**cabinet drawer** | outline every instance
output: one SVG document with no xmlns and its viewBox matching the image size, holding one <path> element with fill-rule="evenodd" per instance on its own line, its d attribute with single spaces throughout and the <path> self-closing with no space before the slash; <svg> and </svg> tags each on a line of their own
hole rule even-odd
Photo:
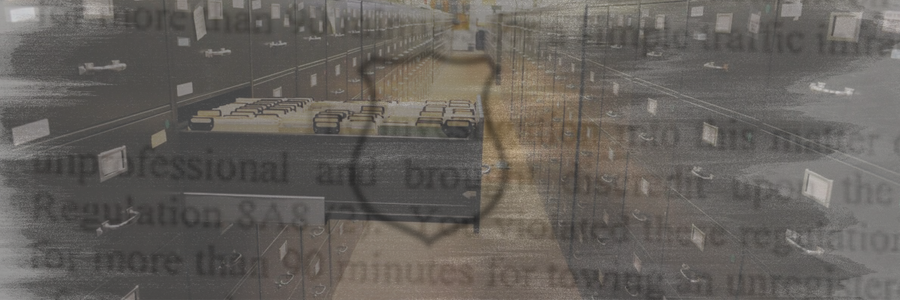
<svg viewBox="0 0 900 300">
<path fill-rule="evenodd" d="M 232 5 L 211 6 L 209 1 L 188 0 L 186 7 L 183 0 L 168 0 L 166 4 L 172 19 L 178 21 L 169 22 L 169 35 L 166 39 L 169 52 L 169 65 L 171 72 L 171 92 L 178 102 L 187 104 L 196 100 L 201 100 L 250 82 L 250 33 L 257 29 L 249 17 L 249 9 L 254 4 L 247 4 L 243 8 Z"/>
</svg>

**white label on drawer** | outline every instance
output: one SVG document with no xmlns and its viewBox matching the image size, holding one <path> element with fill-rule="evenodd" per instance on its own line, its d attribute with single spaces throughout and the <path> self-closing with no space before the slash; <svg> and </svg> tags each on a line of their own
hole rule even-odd
<svg viewBox="0 0 900 300">
<path fill-rule="evenodd" d="M 892 51 L 891 58 L 894 59 L 900 59 L 900 49 L 893 49 Z"/>
<path fill-rule="evenodd" d="M 571 65 L 571 70 L 570 72 L 574 73 L 575 71 L 575 64 L 573 63 L 569 64 Z"/>
<path fill-rule="evenodd" d="M 352 59 L 352 66 L 355 67 L 357 66 L 357 59 L 358 58 L 354 57 Z"/>
<path fill-rule="evenodd" d="M 223 0 L 208 0 L 209 19 L 223 19 L 223 15 L 224 15 L 223 11 L 224 9 Z"/>
<path fill-rule="evenodd" d="M 619 84 L 615 82 L 614 81 L 612 91 L 614 95 L 618 96 L 619 94 Z"/>
<path fill-rule="evenodd" d="M 186 37 L 177 37 L 177 42 L 178 46 L 185 47 L 189 47 L 190 45 L 190 39 Z"/>
<path fill-rule="evenodd" d="M 656 16 L 655 29 L 658 30 L 664 30 L 665 28 L 665 15 L 664 15 L 661 14 Z"/>
<path fill-rule="evenodd" d="M 181 96 L 188 95 L 193 93 L 193 86 L 191 81 L 187 83 L 177 85 L 176 90 L 176 92 L 177 96 Z"/>
<path fill-rule="evenodd" d="M 301 2 L 299 4 L 298 2 L 297 10 L 299 11 L 303 9 L 304 9 L 305 5 L 305 3 Z"/>
<path fill-rule="evenodd" d="M 164 143 L 167 141 L 167 137 L 166 130 L 161 130 L 151 136 L 151 148 L 155 148 Z"/>
<path fill-rule="evenodd" d="M 882 30 L 883 32 L 896 33 L 900 33 L 900 11 L 884 11 L 883 13 Z"/>
<path fill-rule="evenodd" d="M 289 19 L 290 21 L 290 19 L 286 17 L 287 18 L 284 18 L 283 22 L 283 26 L 286 27 L 290 27 L 291 25 Z"/>
<path fill-rule="evenodd" d="M 335 66 L 335 76 L 339 76 L 341 72 L 341 65 L 339 64 Z"/>
<path fill-rule="evenodd" d="M 251 7 L 253 10 L 260 9 L 262 7 L 262 3 L 261 0 L 253 0 L 251 3 Z"/>
<path fill-rule="evenodd" d="M 112 0 L 85 0 L 83 6 L 84 4 L 84 11 L 83 15 L 85 19 L 99 19 L 113 17 L 114 13 Z"/>
<path fill-rule="evenodd" d="M 318 29 L 320 33 L 324 33 L 324 23 L 323 21 L 319 21 L 318 24 Z"/>
<path fill-rule="evenodd" d="M 263 21 L 261 20 L 256 20 L 255 23 L 256 27 L 260 28 L 263 27 Z"/>
<path fill-rule="evenodd" d="M 243 0 L 232 0 L 232 7 L 234 8 L 243 9 L 245 6 L 245 1 Z"/>
<path fill-rule="evenodd" d="M 12 133 L 13 143 L 15 146 L 43 137 L 48 136 L 50 133 L 48 119 L 44 119 L 37 121 L 12 128 Z"/>
<path fill-rule="evenodd" d="M 590 80 L 591 82 L 595 82 L 595 75 L 594 71 L 591 71 L 590 74 Z"/>
<path fill-rule="evenodd" d="M 693 17 L 699 17 L 704 15 L 704 6 L 696 6 L 691 8 L 690 16 Z"/>
<path fill-rule="evenodd" d="M 274 19 L 280 19 L 281 17 L 281 11 L 280 4 L 272 4 L 271 7 L 271 18 Z"/>
<path fill-rule="evenodd" d="M 283 261 L 285 257 L 287 254 L 287 241 L 286 239 L 280 247 L 279 250 L 280 261 Z"/>
<path fill-rule="evenodd" d="M 760 19 L 761 17 L 759 13 L 752 13 L 750 16 L 748 26 L 748 30 L 750 33 L 757 34 L 759 33 L 760 23 Z"/>
<path fill-rule="evenodd" d="M 640 17 L 642 18 L 651 16 L 650 15 L 650 9 L 648 8 L 641 8 L 640 13 L 641 13 Z"/>
<path fill-rule="evenodd" d="M 383 49 L 379 49 L 378 54 L 379 57 L 383 55 L 382 50 Z"/>
<path fill-rule="evenodd" d="M 791 17 L 798 18 L 802 15 L 802 11 L 803 5 L 800 1 L 797 1 L 793 3 L 786 3 L 782 4 L 781 13 L 781 17 Z"/>
<path fill-rule="evenodd" d="M 367 53 L 367 61 L 370 61 L 371 59 L 371 52 Z"/>
<path fill-rule="evenodd" d="M 314 74 L 310 75 L 310 87 L 315 87 L 317 84 L 317 74 Z"/>
<path fill-rule="evenodd" d="M 207 32 L 206 29 L 204 10 L 202 6 L 198 6 L 194 11 L 193 15 L 196 35 L 196 39 L 199 41 L 201 38 L 205 36 Z"/>
<path fill-rule="evenodd" d="M 305 31 L 305 26 L 300 26 L 298 30 L 300 32 L 305 32 L 306 30 Z"/>
<path fill-rule="evenodd" d="M 98 155 L 98 166 L 100 178 L 100 182 L 104 181 L 123 173 L 127 171 L 127 166 L 126 145 L 103 152 Z"/>
<path fill-rule="evenodd" d="M 309 11 L 309 17 L 312 18 L 317 18 L 316 13 L 316 7 L 314 6 L 310 6 Z"/>
<path fill-rule="evenodd" d="M 274 89 L 273 89 L 272 93 L 272 97 L 282 97 L 282 87 L 280 86 Z"/>
<path fill-rule="evenodd" d="M 732 24 L 733 18 L 733 13 L 718 13 L 715 25 L 715 33 L 731 33 Z"/>
<path fill-rule="evenodd" d="M 176 8 L 177 10 L 181 10 L 188 11 L 189 9 L 188 5 L 187 0 L 178 0 L 176 4 Z"/>
</svg>

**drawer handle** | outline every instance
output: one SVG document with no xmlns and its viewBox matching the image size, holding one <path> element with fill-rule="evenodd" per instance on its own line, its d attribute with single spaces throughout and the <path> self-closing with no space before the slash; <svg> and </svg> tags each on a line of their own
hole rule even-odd
<svg viewBox="0 0 900 300">
<path fill-rule="evenodd" d="M 287 44 L 287 43 L 280 40 L 276 42 L 269 42 L 265 43 L 265 45 L 271 48 L 274 47 L 279 47 L 286 46 Z"/>
<path fill-rule="evenodd" d="M 605 174 L 604 173 L 601 177 L 601 180 L 607 183 L 612 183 L 616 181 L 616 176 Z"/>
<path fill-rule="evenodd" d="M 355 79 L 355 78 L 353 79 L 349 79 L 348 82 L 351 83 L 358 83 L 362 81 L 359 79 Z"/>
<path fill-rule="evenodd" d="M 314 41 L 321 40 L 322 38 L 318 36 L 311 36 L 303 38 L 309 41 Z"/>
<path fill-rule="evenodd" d="M 316 286 L 316 289 L 319 289 L 321 286 L 321 290 L 315 290 L 313 295 L 317 297 L 324 294 L 327 289 L 326 285 L 320 284 Z"/>
<path fill-rule="evenodd" d="M 570 85 L 566 85 L 566 88 L 570 89 L 574 89 L 576 86 L 572 84 L 568 84 Z"/>
<path fill-rule="evenodd" d="M 681 275 L 692 283 L 696 283 L 703 282 L 703 279 L 698 276 L 694 271 L 690 270 L 690 266 L 686 264 L 682 264 L 680 271 Z"/>
<path fill-rule="evenodd" d="M 631 214 L 637 220 L 641 222 L 644 222 L 648 220 L 647 216 L 638 209 L 634 209 Z"/>
<path fill-rule="evenodd" d="M 490 173 L 491 169 L 491 166 L 487 164 L 483 164 L 482 167 L 482 174 L 484 175 Z"/>
<path fill-rule="evenodd" d="M 321 235 L 325 232 L 325 228 L 320 226 L 317 228 L 319 229 L 318 232 L 314 231 L 311 232 L 312 237 L 317 237 Z"/>
<path fill-rule="evenodd" d="M 103 71 L 112 71 L 119 72 L 125 70 L 127 66 L 125 63 L 122 63 L 118 60 L 112 60 L 111 64 L 103 66 L 95 66 L 94 63 L 85 63 L 78 67 L 79 75 L 89 75 L 94 73 L 92 72 Z"/>
<path fill-rule="evenodd" d="M 623 285 L 625 285 L 625 289 L 628 294 L 633 297 L 637 297 L 639 295 L 639 291 L 634 293 L 630 291 L 629 286 L 630 285 L 629 282 L 627 282 Z"/>
<path fill-rule="evenodd" d="M 385 66 L 383 66 L 379 65 L 375 67 L 378 71 L 379 70 L 385 69 Z"/>
<path fill-rule="evenodd" d="M 647 141 L 653 141 L 655 137 L 649 136 L 645 133 L 643 133 L 643 132 L 639 134 L 639 136 L 642 140 Z"/>
<path fill-rule="evenodd" d="M 342 89 L 340 89 L 332 91 L 332 95 L 333 94 L 337 95 L 345 93 L 346 91 Z"/>
<path fill-rule="evenodd" d="M 692 168 L 691 173 L 695 176 L 705 180 L 712 180 L 714 176 L 712 174 L 706 175 L 701 174 L 702 170 L 702 167 L 700 167 L 696 166 Z"/>
<path fill-rule="evenodd" d="M 295 276 L 295 275 L 289 271 L 285 274 L 279 275 L 279 279 L 275 281 L 276 288 L 280 288 L 291 283 Z M 287 279 L 286 281 L 284 280 Z"/>
<path fill-rule="evenodd" d="M 349 30 L 351 31 L 347 31 L 351 34 L 359 34 L 362 32 L 358 30 Z"/>
<path fill-rule="evenodd" d="M 342 37 L 346 35 L 339 33 L 334 33 L 336 34 L 332 34 L 332 36 L 337 37 Z"/>
<path fill-rule="evenodd" d="M 343 245 L 338 247 L 338 253 L 341 254 L 345 253 L 348 249 L 349 247 L 345 245 Z"/>
<path fill-rule="evenodd" d="M 242 257 L 242 254 L 237 252 L 236 250 L 232 250 L 232 255 L 237 255 L 230 261 L 223 261 L 217 268 L 217 270 L 226 269 L 224 268 L 230 269 L 237 266 L 240 261 Z"/>
<path fill-rule="evenodd" d="M 787 229 L 785 238 L 786 242 L 795 248 L 807 254 L 812 255 L 821 255 L 825 253 L 825 250 L 821 247 L 817 245 L 816 250 L 811 250 L 804 247 L 798 243 L 795 239 L 799 238 L 799 234 L 793 230 Z"/>
<path fill-rule="evenodd" d="M 613 118 L 617 118 L 619 115 L 611 110 L 610 110 L 606 112 L 606 115 L 609 117 Z"/>
<path fill-rule="evenodd" d="M 223 48 L 220 48 L 222 49 L 215 51 L 217 50 L 208 49 L 203 51 L 204 55 L 208 58 L 210 58 L 216 56 L 224 56 L 229 55 L 233 52 L 231 50 Z"/>
<path fill-rule="evenodd" d="M 136 220 L 139 216 L 141 214 L 130 207 L 125 210 L 131 217 L 118 224 L 111 225 L 109 220 L 104 221 L 96 230 L 97 236 L 102 235 L 105 231 L 109 231 L 118 229 L 122 227 L 130 224 Z"/>
<path fill-rule="evenodd" d="M 726 63 L 721 65 L 722 66 L 715 65 L 715 62 L 708 62 L 703 65 L 704 68 L 719 69 L 721 69 L 727 71 L 728 71 L 729 67 L 730 66 Z"/>
</svg>

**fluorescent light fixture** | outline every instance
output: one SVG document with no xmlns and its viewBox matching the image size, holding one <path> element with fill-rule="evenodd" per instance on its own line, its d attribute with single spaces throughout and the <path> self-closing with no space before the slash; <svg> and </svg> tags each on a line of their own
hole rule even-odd
<svg viewBox="0 0 900 300">
<path fill-rule="evenodd" d="M 122 146 L 103 152 L 98 155 L 100 182 L 104 181 L 123 173 L 127 172 L 127 167 L 126 146 Z"/>
<path fill-rule="evenodd" d="M 833 180 L 828 179 L 821 175 L 820 175 L 807 169 L 805 171 L 803 185 L 802 194 L 807 197 L 811 198 L 815 200 L 826 208 L 830 206 L 830 199 L 833 186 Z"/>
</svg>

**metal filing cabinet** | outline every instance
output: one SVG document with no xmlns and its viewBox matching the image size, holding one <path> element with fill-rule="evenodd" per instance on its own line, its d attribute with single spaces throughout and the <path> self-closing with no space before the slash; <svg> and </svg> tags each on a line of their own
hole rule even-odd
<svg viewBox="0 0 900 300">
<path fill-rule="evenodd" d="M 0 18 L 5 24 L 0 36 L 9 65 L 0 70 L 0 75 L 13 81 L 3 89 L 10 92 L 0 96 L 5 109 L 2 114 L 3 126 L 8 129 L 46 119 L 49 126 L 38 126 L 40 131 L 49 130 L 49 136 L 56 137 L 98 125 L 104 126 L 123 123 L 120 118 L 140 114 L 144 117 L 165 111 L 170 104 L 167 92 L 169 72 L 166 63 L 166 49 L 165 9 L 162 3 L 151 1 L 111 0 L 112 7 L 99 7 L 95 10 L 85 8 L 81 2 L 36 3 L 20 1 L 3 4 L 7 8 L 34 12 L 31 19 L 25 12 L 14 20 L 9 13 Z M 29 141 L 17 135 L 15 142 L 20 144 Z M 101 107 L 104 113 L 97 113 Z"/>
<path fill-rule="evenodd" d="M 334 291 L 331 273 L 332 268 L 330 250 L 331 245 L 329 244 L 331 223 L 336 222 L 335 220 L 328 220 L 324 226 L 304 227 L 301 233 L 303 249 L 303 263 L 304 270 L 303 283 L 305 299 L 318 299 L 325 298 Z"/>
<path fill-rule="evenodd" d="M 225 5 L 222 1 L 166 0 L 166 6 L 172 19 L 177 21 L 169 22 L 168 35 L 166 39 L 169 59 L 171 93 L 179 105 L 184 105 L 212 97 L 247 85 L 251 81 L 250 56 L 250 35 L 256 24 L 251 24 L 249 16 L 250 9 L 261 5 L 261 0 L 253 0 L 243 6 L 237 5 Z"/>
<path fill-rule="evenodd" d="M 320 0 L 303 0 L 296 2 L 297 17 L 297 26 L 296 31 L 298 40 L 297 43 L 297 63 L 300 68 L 304 68 L 311 63 L 316 63 L 323 60 L 327 57 L 326 48 L 326 25 L 327 19 L 325 15 L 325 2 Z M 302 96 L 304 85 L 299 80 L 298 90 Z"/>
<path fill-rule="evenodd" d="M 253 97 L 294 97 L 296 91 L 294 74 L 297 56 L 296 50 L 298 37 L 295 33 L 297 24 L 296 11 L 293 0 L 261 0 L 260 8 L 251 11 L 251 21 L 253 26 L 251 48 L 252 61 Z"/>
</svg>

